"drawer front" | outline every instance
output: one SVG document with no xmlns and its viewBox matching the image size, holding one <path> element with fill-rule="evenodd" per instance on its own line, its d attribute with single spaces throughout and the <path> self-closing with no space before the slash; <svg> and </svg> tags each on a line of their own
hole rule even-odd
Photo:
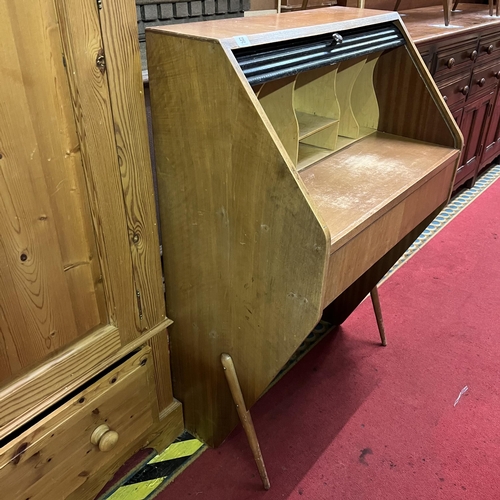
<svg viewBox="0 0 500 500">
<path fill-rule="evenodd" d="M 471 96 L 478 93 L 483 90 L 494 87 L 497 85 L 500 78 L 500 62 L 498 62 L 490 66 L 485 67 L 483 66 L 475 69 L 472 75 L 469 94 Z"/>
<path fill-rule="evenodd" d="M 477 58 L 477 41 L 475 38 L 458 45 L 439 49 L 437 53 L 437 57 L 435 77 L 444 77 L 448 74 L 458 69 L 465 69 L 471 67 Z"/>
<path fill-rule="evenodd" d="M 0 449 L 0 483 L 4 493 L 9 500 L 53 500 L 64 499 L 82 485 L 91 476 L 115 461 L 147 432 L 158 420 L 158 411 L 154 390 L 154 382 L 150 351 L 146 349 L 136 354 L 66 402 L 5 446 Z"/>
<path fill-rule="evenodd" d="M 325 307 L 336 298 L 422 221 L 447 200 L 455 172 L 456 161 L 459 153 L 458 152 L 448 160 L 445 166 L 430 179 L 384 215 L 331 255 L 328 265 L 323 307 Z M 338 269 L 346 270 L 340 276 Z M 381 238 L 380 234 L 387 235 Z M 370 247 L 369 253 L 365 250 Z"/>
<path fill-rule="evenodd" d="M 478 58 L 482 61 L 492 60 L 500 58 L 500 33 L 493 33 L 493 34 L 482 36 L 480 39 L 478 51 Z"/>
<path fill-rule="evenodd" d="M 449 107 L 465 102 L 465 100 L 469 92 L 470 72 L 465 74 L 459 74 L 452 78 L 440 82 L 438 86 L 441 93 L 445 101 Z"/>
</svg>

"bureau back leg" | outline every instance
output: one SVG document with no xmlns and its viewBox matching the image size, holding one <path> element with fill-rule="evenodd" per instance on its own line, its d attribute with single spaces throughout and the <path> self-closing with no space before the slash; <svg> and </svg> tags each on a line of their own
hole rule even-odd
<svg viewBox="0 0 500 500">
<path fill-rule="evenodd" d="M 382 314 L 377 286 L 375 286 L 370 292 L 371 299 L 380 335 L 382 344 L 382 346 L 386 346 L 387 344 L 386 340 Z"/>
<path fill-rule="evenodd" d="M 241 422 L 249 443 L 265 490 L 269 490 L 270 484 L 257 437 L 250 413 L 246 408 L 243 396 L 238 379 L 232 358 L 229 354 L 223 353 L 221 356 L 221 361 L 233 400 L 235 404 Z"/>
</svg>

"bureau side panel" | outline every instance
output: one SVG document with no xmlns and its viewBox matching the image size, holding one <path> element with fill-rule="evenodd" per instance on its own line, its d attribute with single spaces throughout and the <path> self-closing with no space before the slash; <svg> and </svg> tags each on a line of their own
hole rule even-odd
<svg viewBox="0 0 500 500">
<path fill-rule="evenodd" d="M 174 395 L 184 403 L 186 427 L 211 445 L 218 445 L 238 422 L 220 362 L 220 353 L 227 352 L 233 357 L 247 406 L 254 403 L 314 326 L 321 313 L 322 285 L 327 257 L 327 236 L 309 204 L 295 172 L 290 169 L 285 151 L 247 83 L 219 44 L 149 32 L 147 36 L 153 122 L 159 186 L 168 314 L 174 320 L 171 337 Z"/>
</svg>

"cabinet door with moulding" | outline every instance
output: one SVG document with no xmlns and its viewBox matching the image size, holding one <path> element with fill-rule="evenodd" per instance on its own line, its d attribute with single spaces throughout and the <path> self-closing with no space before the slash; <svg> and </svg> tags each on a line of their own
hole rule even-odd
<svg viewBox="0 0 500 500">
<path fill-rule="evenodd" d="M 497 92 L 497 94 L 491 116 L 485 140 L 485 144 L 483 154 L 481 160 L 480 168 L 483 168 L 493 161 L 500 153 L 500 92 Z"/>
<path fill-rule="evenodd" d="M 495 95 L 495 90 L 471 102 L 464 107 L 460 125 L 460 128 L 464 137 L 464 142 L 465 146 L 463 150 L 460 162 L 460 166 L 457 171 L 455 182 L 455 186 L 467 179 L 471 179 L 476 175 L 485 141 L 489 116 Z"/>
<path fill-rule="evenodd" d="M 94 370 L 125 348 L 162 331 L 165 351 L 168 357 L 165 311 L 152 179 L 147 142 L 146 120 L 140 99 L 129 97 L 137 86 L 126 80 L 127 70 L 121 71 L 132 51 L 109 44 L 107 37 L 119 25 L 113 9 L 99 15 L 91 1 L 40 1 L 34 6 L 23 1 L 13 3 L 0 0 L 4 36 L 0 49 L 0 87 L 9 89 L 9 98 L 3 100 L 0 124 L 0 437 L 8 434 L 21 422 L 36 414 L 53 395 L 70 391 Z M 105 67 L 100 66 L 103 47 L 107 47 Z M 134 75 L 141 79 L 140 62 L 139 66 Z"/>
</svg>

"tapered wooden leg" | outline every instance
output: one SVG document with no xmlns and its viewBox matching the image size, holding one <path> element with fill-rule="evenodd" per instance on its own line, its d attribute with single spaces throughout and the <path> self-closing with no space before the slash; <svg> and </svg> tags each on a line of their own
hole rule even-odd
<svg viewBox="0 0 500 500">
<path fill-rule="evenodd" d="M 450 4 L 451 0 L 443 0 L 444 23 L 445 26 L 448 26 L 450 23 Z"/>
<path fill-rule="evenodd" d="M 387 344 L 386 340 L 380 303 L 378 292 L 378 288 L 375 286 L 370 293 L 374 310 L 379 331 L 381 339 L 382 346 L 386 346 Z"/>
<path fill-rule="evenodd" d="M 257 437 L 250 413 L 246 408 L 234 365 L 232 358 L 229 354 L 223 353 L 221 356 L 221 360 L 232 397 L 237 409 L 238 414 L 249 443 L 251 449 L 265 490 L 269 490 L 270 484 Z"/>
</svg>

